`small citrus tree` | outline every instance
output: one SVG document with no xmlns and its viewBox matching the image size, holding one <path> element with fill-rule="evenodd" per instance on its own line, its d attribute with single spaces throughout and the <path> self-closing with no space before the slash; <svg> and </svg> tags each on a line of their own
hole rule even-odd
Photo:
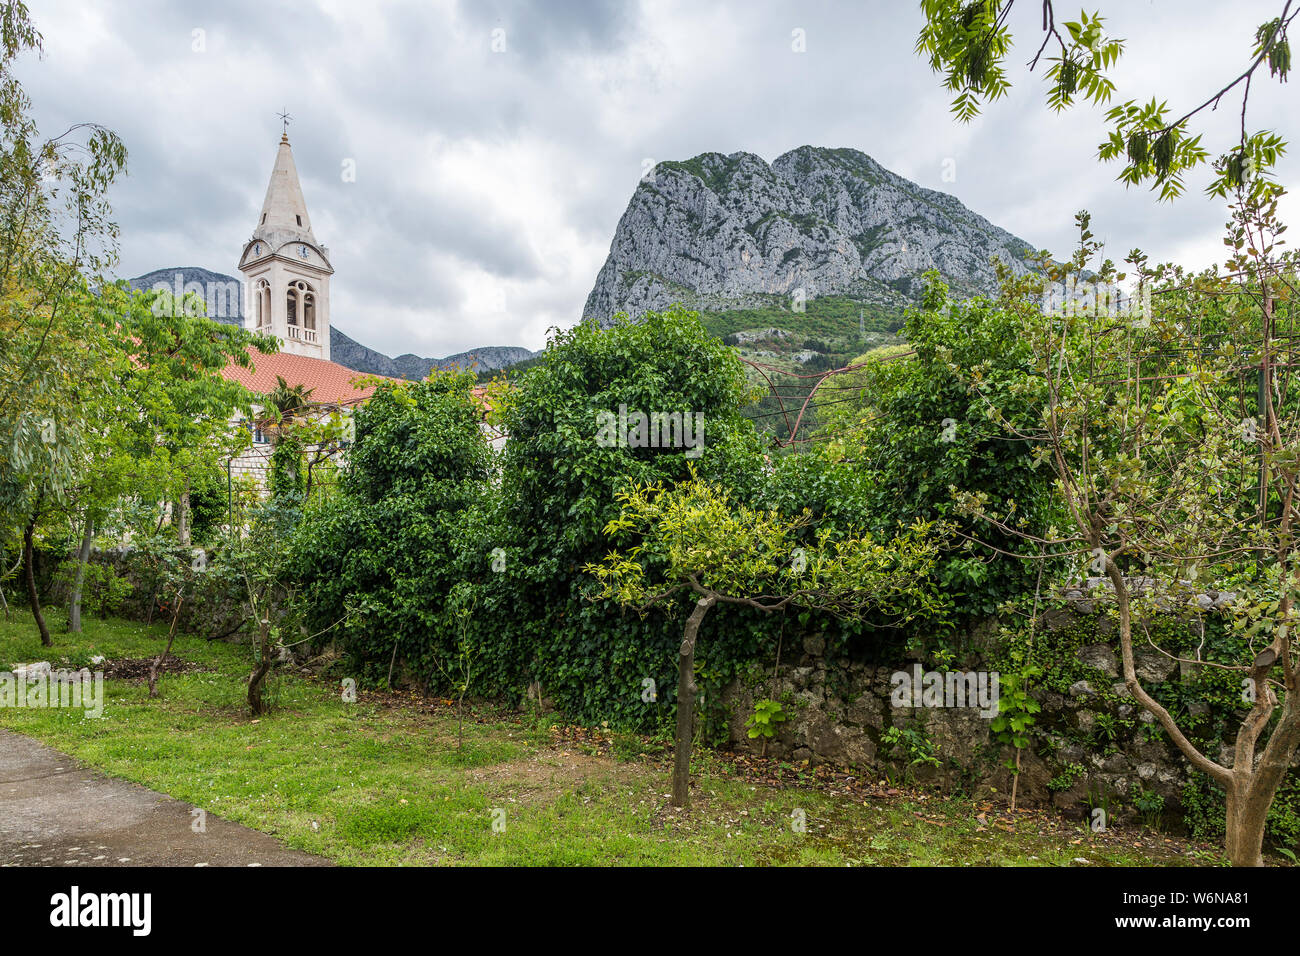
<svg viewBox="0 0 1300 956">
<path fill-rule="evenodd" d="M 939 604 L 926 586 L 936 558 L 941 529 L 933 523 L 918 522 L 887 542 L 863 534 L 833 538 L 829 531 L 813 529 L 809 512 L 790 517 L 775 511 L 760 511 L 734 501 L 726 489 L 692 474 L 689 480 L 668 489 L 661 483 L 633 484 L 616 495 L 622 511 L 605 529 L 606 536 L 630 541 L 625 551 L 612 550 L 603 561 L 586 567 L 604 585 L 599 595 L 645 611 L 656 605 L 670 605 L 679 594 L 693 595 L 696 601 L 685 623 L 679 653 L 672 803 L 687 807 L 695 696 L 694 655 L 701 626 L 710 609 L 726 603 L 772 613 L 794 605 L 854 618 L 870 613 L 900 623 L 918 615 L 937 612 Z M 816 543 L 806 547 L 806 530 L 812 530 Z"/>
</svg>

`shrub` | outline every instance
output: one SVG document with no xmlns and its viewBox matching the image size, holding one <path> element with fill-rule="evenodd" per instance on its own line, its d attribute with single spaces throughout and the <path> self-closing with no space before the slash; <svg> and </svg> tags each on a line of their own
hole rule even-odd
<svg viewBox="0 0 1300 956">
<path fill-rule="evenodd" d="M 344 649 L 372 682 L 385 679 L 390 662 L 398 660 L 422 683 L 439 684 L 439 657 L 455 648 L 442 618 L 446 596 L 460 578 L 461 560 L 458 551 L 479 501 L 490 489 L 491 451 L 479 425 L 480 413 L 472 396 L 473 376 L 460 372 L 436 375 L 423 383 L 384 384 L 356 414 L 356 439 L 338 493 L 308 507 L 294 534 L 288 563 L 292 574 L 303 586 L 309 629 L 339 638 Z"/>
<path fill-rule="evenodd" d="M 220 525 L 227 523 L 230 500 L 227 472 L 221 468 L 203 468 L 191 480 L 189 501 L 190 505 L 191 535 L 193 541 L 198 544 L 207 544 L 213 541 Z"/>
<path fill-rule="evenodd" d="M 866 367 L 844 376 L 837 384 L 859 386 L 862 400 L 825 406 L 821 436 L 832 452 L 860 465 L 862 506 L 880 532 L 913 520 L 955 519 L 964 531 L 1005 551 L 1018 552 L 1026 548 L 1022 540 L 995 532 L 955 510 L 953 491 L 985 492 L 1002 507 L 1013 501 L 1029 530 L 1046 528 L 1053 504 L 1048 470 L 1036 468 L 1024 442 L 1012 441 L 986 411 L 990 401 L 1021 426 L 1036 422 L 1042 405 L 1019 315 L 987 299 L 952 302 L 946 286 L 932 273 L 920 308 L 908 311 L 905 331 L 910 346 L 879 349 L 856 360 Z M 1006 561 L 987 549 L 968 550 L 954 547 L 937 574 L 955 607 L 969 620 L 991 614 L 1007 599 L 1034 587 L 1032 562 Z M 978 392 L 968 388 L 973 379 L 980 381 Z"/>
</svg>

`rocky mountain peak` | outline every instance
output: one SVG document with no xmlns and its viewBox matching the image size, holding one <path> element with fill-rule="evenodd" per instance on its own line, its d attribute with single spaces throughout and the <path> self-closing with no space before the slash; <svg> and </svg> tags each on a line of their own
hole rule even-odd
<svg viewBox="0 0 1300 956">
<path fill-rule="evenodd" d="M 923 272 L 935 267 L 959 293 L 994 292 L 996 280 L 990 257 L 997 256 L 1018 272 L 1027 271 L 1029 244 L 988 222 L 950 195 L 925 188 L 891 172 L 859 150 L 801 146 L 769 163 L 753 153 L 704 153 L 683 162 L 662 162 L 636 189 L 617 228 L 608 257 L 587 300 L 584 315 L 607 323 L 619 311 L 634 316 L 678 302 L 705 309 L 745 308 L 782 298 L 846 295 L 869 303 L 903 305 L 915 298 Z"/>
</svg>

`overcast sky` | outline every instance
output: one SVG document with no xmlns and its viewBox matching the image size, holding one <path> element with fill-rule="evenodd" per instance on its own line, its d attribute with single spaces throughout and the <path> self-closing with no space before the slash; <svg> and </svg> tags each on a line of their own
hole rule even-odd
<svg viewBox="0 0 1300 956">
<path fill-rule="evenodd" d="M 95 121 L 118 131 L 129 149 L 129 177 L 114 190 L 124 278 L 179 264 L 232 273 L 260 209 L 279 137 L 281 108 L 293 114 L 290 136 L 316 236 L 332 250 L 332 324 L 380 352 L 440 356 L 482 345 L 544 346 L 548 327 L 575 323 L 646 160 L 682 159 L 707 151 L 756 153 L 769 161 L 799 145 L 856 148 L 919 184 L 953 193 L 969 207 L 1038 247 L 1069 253 L 1074 211 L 1086 207 L 1116 260 L 1138 245 L 1154 259 L 1204 266 L 1221 258 L 1226 208 L 1202 193 L 1209 172 L 1191 179 L 1187 196 L 1171 206 L 1114 181 L 1118 168 L 1096 162 L 1103 110 L 1086 107 L 1057 117 L 1043 106 L 1043 80 L 1023 69 L 1039 40 L 1040 4 L 1021 2 L 1011 16 L 1019 40 L 1009 60 L 1015 89 L 970 126 L 954 123 L 939 80 L 913 52 L 921 14 L 913 0 L 810 2 L 675 0 L 605 3 L 565 0 L 378 3 L 245 0 L 199 3 L 154 0 L 28 0 L 47 51 L 19 69 L 43 130 L 53 135 L 75 121 Z M 1255 28 L 1282 6 L 1275 0 L 1094 0 L 1109 15 L 1107 34 L 1128 41 L 1116 79 L 1123 98 L 1163 97 L 1181 114 L 1241 72 Z M 1251 93 L 1251 125 L 1291 135 L 1292 88 L 1264 78 Z M 1206 119 L 1206 143 L 1217 156 L 1240 119 L 1235 98 Z M 1298 169 L 1294 156 L 1279 168 L 1288 185 Z M 795 52 L 795 30 L 803 30 L 806 52 Z M 356 181 L 342 175 L 350 159 Z"/>
</svg>

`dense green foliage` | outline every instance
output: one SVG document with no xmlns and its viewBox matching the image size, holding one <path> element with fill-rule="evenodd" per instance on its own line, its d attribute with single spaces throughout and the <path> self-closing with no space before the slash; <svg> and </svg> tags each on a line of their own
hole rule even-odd
<svg viewBox="0 0 1300 956">
<path fill-rule="evenodd" d="M 277 498 L 296 495 L 300 500 L 306 490 L 306 468 L 303 459 L 304 448 L 302 440 L 297 434 L 289 433 L 281 436 L 277 439 L 271 455 L 268 481 L 270 494 Z"/>
<path fill-rule="evenodd" d="M 490 454 L 471 395 L 472 375 L 448 372 L 421 383 L 384 384 L 356 415 L 356 441 L 338 493 L 309 506 L 294 536 L 288 575 L 304 586 L 304 602 L 313 630 L 340 639 L 345 651 L 366 668 L 369 679 L 383 681 L 390 663 L 400 658 L 411 677 L 436 684 L 440 654 L 447 653 L 453 639 L 443 620 L 446 601 L 461 566 L 460 536 L 488 485 Z"/>
<path fill-rule="evenodd" d="M 305 579 L 313 632 L 341 624 L 345 646 L 375 680 L 386 680 L 390 665 L 431 686 L 447 687 L 445 671 L 472 644 L 471 693 L 518 695 L 531 683 L 574 719 L 651 727 L 670 716 L 682 603 L 643 619 L 597 597 L 597 583 L 582 570 L 609 551 L 605 528 L 618 513 L 617 494 L 632 482 L 676 484 L 696 472 L 729 488 L 740 502 L 797 516 L 806 511 L 831 541 L 867 521 L 861 475 L 843 462 L 809 456 L 781 459 L 772 471 L 761 438 L 741 413 L 748 389 L 736 354 L 707 332 L 694 312 L 673 311 L 605 330 L 586 324 L 556 334 L 540 361 L 493 411 L 510 435 L 493 482 L 484 481 L 490 467 L 465 378 L 437 377 L 427 384 L 383 388 L 357 416 L 357 434 L 339 496 L 309 510 L 299 531 L 294 568 Z M 782 621 L 746 609 L 722 608 L 713 615 L 699 676 L 716 732 L 721 725 L 717 691 L 748 662 L 773 650 Z M 626 410 L 699 415 L 703 440 L 699 447 L 638 447 L 599 440 L 599 414 Z M 458 606 L 473 605 L 472 620 L 448 618 L 447 601 L 455 586 Z M 652 702 L 641 699 L 647 677 L 663 689 Z M 850 640 L 856 631 L 840 628 L 832 639 Z M 798 530 L 812 546 L 812 526 Z"/>
<path fill-rule="evenodd" d="M 513 642 L 506 655 L 567 713 L 578 719 L 647 726 L 669 713 L 670 693 L 649 704 L 641 699 L 642 680 L 649 677 L 665 687 L 674 673 L 677 626 L 661 616 L 644 623 L 607 602 L 588 600 L 595 582 L 581 572 L 607 549 L 602 529 L 618 513 L 614 494 L 629 481 L 683 480 L 692 461 L 703 474 L 741 481 L 762 471 L 762 457 L 757 438 L 738 412 L 746 393 L 743 370 L 733 353 L 705 331 L 694 314 L 675 311 L 604 331 L 588 323 L 555 335 L 541 363 L 529 373 L 504 414 L 509 437 L 503 466 L 500 502 L 477 544 L 483 592 L 480 616 L 494 632 Z M 703 424 L 703 452 L 695 459 L 688 448 L 605 447 L 597 441 L 597 414 L 620 409 L 698 414 Z M 707 666 L 713 688 L 760 640 L 756 629 L 737 623 L 720 641 Z M 500 571 L 490 570 L 492 549 L 500 548 Z"/>
<path fill-rule="evenodd" d="M 1036 569 L 1022 562 L 1001 560 L 997 552 L 1034 553 L 1023 541 L 958 515 L 953 503 L 955 491 L 982 492 L 1019 517 L 1028 531 L 1041 530 L 1050 518 L 1053 500 L 1049 474 L 1035 463 L 1024 442 L 1014 440 L 1003 425 L 987 414 L 988 403 L 996 403 L 1008 418 L 1024 427 L 1037 422 L 1044 394 L 1035 387 L 1021 317 L 984 298 L 952 302 L 943 283 L 933 274 L 920 308 L 909 311 L 905 327 L 908 345 L 871 353 L 859 360 L 861 367 L 834 380 L 845 399 L 825 409 L 821 439 L 828 444 L 827 454 L 853 463 L 866 499 L 861 507 L 878 531 L 919 518 L 957 520 L 961 534 L 980 543 L 952 547 L 936 573 L 944 591 L 960 614 L 970 619 L 993 613 L 1002 602 L 1035 585 Z"/>
<path fill-rule="evenodd" d="M 211 543 L 217 536 L 220 526 L 228 523 L 228 513 L 231 505 L 230 480 L 225 468 L 209 467 L 197 470 L 190 484 L 191 531 L 194 542 L 201 544 Z"/>
<path fill-rule="evenodd" d="M 778 328 L 794 334 L 803 347 L 823 346 L 818 351 L 850 351 L 863 333 L 897 333 L 902 325 L 903 310 L 898 306 L 870 303 L 839 295 L 815 296 L 802 303 L 800 312 L 793 309 L 789 297 L 771 296 L 767 305 L 721 310 L 701 309 L 701 319 L 708 332 L 720 337 L 748 330 Z"/>
</svg>

